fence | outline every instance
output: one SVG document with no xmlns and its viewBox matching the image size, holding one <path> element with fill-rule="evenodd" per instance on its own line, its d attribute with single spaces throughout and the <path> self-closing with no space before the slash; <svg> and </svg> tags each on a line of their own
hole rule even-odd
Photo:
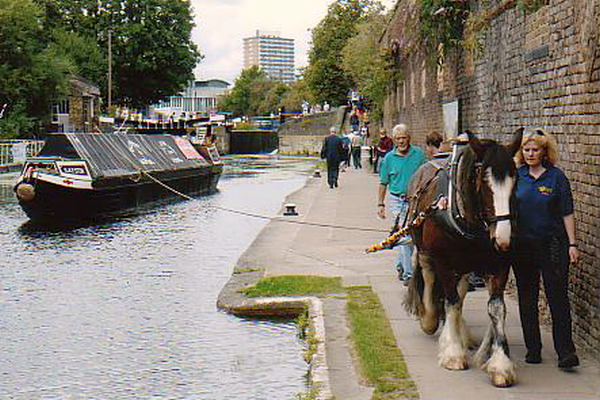
<svg viewBox="0 0 600 400">
<path fill-rule="evenodd" d="M 44 140 L 0 140 L 0 171 L 8 169 L 11 167 L 22 165 L 27 157 L 34 156 L 39 153 L 44 144 Z"/>
</svg>

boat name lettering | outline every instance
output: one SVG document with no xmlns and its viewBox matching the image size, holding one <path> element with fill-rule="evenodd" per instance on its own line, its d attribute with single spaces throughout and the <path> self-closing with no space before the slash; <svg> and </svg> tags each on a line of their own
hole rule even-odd
<svg viewBox="0 0 600 400">
<path fill-rule="evenodd" d="M 66 174 L 75 175 L 80 175 L 84 176 L 88 174 L 87 173 L 84 166 L 61 166 L 61 171 Z"/>
</svg>

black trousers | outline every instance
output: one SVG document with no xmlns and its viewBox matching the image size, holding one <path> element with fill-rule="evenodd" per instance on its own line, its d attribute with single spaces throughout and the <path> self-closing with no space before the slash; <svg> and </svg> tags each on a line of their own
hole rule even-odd
<svg viewBox="0 0 600 400">
<path fill-rule="evenodd" d="M 570 306 L 568 295 L 568 269 L 569 265 L 568 244 L 566 238 L 555 237 L 542 240 L 518 240 L 516 259 L 513 266 L 518 290 L 519 309 L 524 339 L 528 352 L 540 352 L 542 347 L 540 334 L 538 306 L 540 279 L 541 274 L 552 319 L 552 331 L 555 350 L 560 360 L 576 351 L 572 339 Z"/>
<path fill-rule="evenodd" d="M 362 168 L 361 161 L 361 147 L 357 146 L 356 147 L 352 147 L 351 150 L 354 168 L 359 169 L 357 168 Z"/>
<path fill-rule="evenodd" d="M 328 183 L 331 188 L 338 185 L 338 180 L 340 163 L 339 161 L 335 162 L 331 162 L 327 161 Z"/>
</svg>

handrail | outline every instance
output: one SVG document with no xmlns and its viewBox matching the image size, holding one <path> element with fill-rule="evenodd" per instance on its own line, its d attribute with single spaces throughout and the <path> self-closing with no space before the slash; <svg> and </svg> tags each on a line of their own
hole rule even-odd
<svg viewBox="0 0 600 400">
<path fill-rule="evenodd" d="M 25 158 L 37 155 L 43 146 L 44 142 L 43 140 L 0 140 L 0 167 L 6 167 L 24 164 Z"/>
</svg>

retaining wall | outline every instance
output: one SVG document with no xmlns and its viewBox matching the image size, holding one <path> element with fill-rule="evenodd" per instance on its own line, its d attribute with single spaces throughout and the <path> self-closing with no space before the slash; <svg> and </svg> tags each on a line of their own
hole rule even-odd
<svg viewBox="0 0 600 400">
<path fill-rule="evenodd" d="M 344 106 L 332 111 L 305 116 L 301 118 L 287 120 L 278 130 L 279 140 L 279 152 L 285 154 L 319 154 L 321 149 L 324 137 L 329 134 L 329 129 L 333 126 L 340 130 L 344 120 L 346 109 Z"/>
</svg>

